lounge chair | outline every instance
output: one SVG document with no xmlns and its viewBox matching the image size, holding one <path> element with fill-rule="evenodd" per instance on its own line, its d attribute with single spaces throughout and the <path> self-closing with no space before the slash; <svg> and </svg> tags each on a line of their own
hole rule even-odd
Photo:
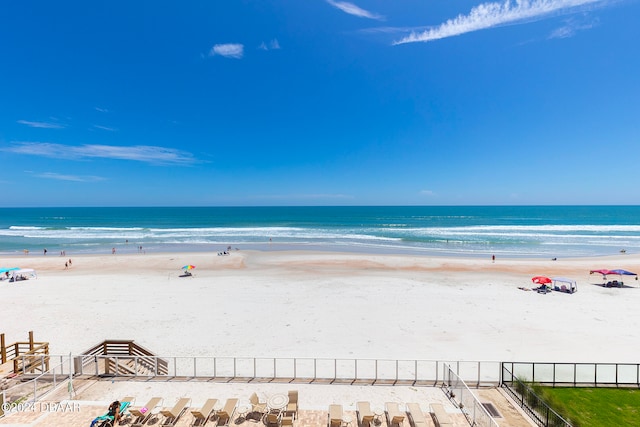
<svg viewBox="0 0 640 427">
<path fill-rule="evenodd" d="M 409 416 L 409 420 L 412 427 L 426 427 L 429 425 L 425 416 L 423 412 L 418 403 L 408 403 L 407 405 Z"/>
<path fill-rule="evenodd" d="M 281 419 L 281 426 L 293 426 L 294 417 L 292 416 L 283 416 Z"/>
<path fill-rule="evenodd" d="M 385 404 L 387 416 L 387 424 L 391 427 L 402 426 L 405 416 L 399 409 L 399 404 L 394 402 L 387 402 Z"/>
<path fill-rule="evenodd" d="M 260 402 L 259 399 L 258 395 L 254 392 L 250 397 L 249 401 L 250 401 L 252 408 L 252 412 L 266 413 L 266 408 L 267 407 L 266 402 Z"/>
<path fill-rule="evenodd" d="M 265 415 L 264 421 L 265 419 L 265 425 L 268 427 L 279 427 L 281 424 L 282 414 L 280 413 L 276 413 L 270 412 Z"/>
<path fill-rule="evenodd" d="M 191 401 L 191 398 L 180 398 L 172 408 L 165 408 L 161 409 L 160 413 L 165 417 L 165 419 L 162 425 L 170 427 L 174 427 L 178 420 L 186 410 Z"/>
<path fill-rule="evenodd" d="M 285 411 L 285 415 L 289 415 L 293 416 L 293 419 L 295 419 L 299 416 L 297 415 L 298 409 L 298 393 L 297 389 L 292 391 L 288 391 L 289 402 L 288 403 Z"/>
<path fill-rule="evenodd" d="M 343 409 L 342 405 L 334 404 L 329 405 L 328 422 L 328 427 L 342 427 L 343 421 Z"/>
<path fill-rule="evenodd" d="M 194 421 L 191 426 L 204 426 L 207 422 L 214 411 L 215 406 L 219 399 L 208 399 L 201 408 L 197 409 L 191 410 L 191 412 L 194 417 Z"/>
<path fill-rule="evenodd" d="M 374 415 L 371 409 L 369 402 L 356 402 L 356 413 L 358 421 L 358 426 L 363 427 L 370 427 L 370 426 L 374 419 Z"/>
<path fill-rule="evenodd" d="M 238 402 L 238 398 L 232 398 L 227 400 L 224 406 L 221 410 L 217 411 L 218 421 L 218 426 L 223 425 L 225 426 L 229 424 L 235 412 L 235 409 Z"/>
<path fill-rule="evenodd" d="M 451 418 L 444 408 L 442 404 L 436 403 L 432 403 L 430 406 L 431 414 L 435 423 L 437 427 L 453 426 L 453 422 Z"/>
<path fill-rule="evenodd" d="M 115 417 L 108 412 L 101 416 L 95 418 L 91 423 L 91 427 L 97 426 L 104 427 L 113 427 L 115 422 Z M 123 416 L 135 399 L 134 397 L 126 397 L 120 400 L 119 413 L 121 417 Z"/>
<path fill-rule="evenodd" d="M 154 397 L 148 401 L 146 405 L 138 408 L 130 408 L 129 413 L 136 418 L 132 422 L 132 427 L 140 427 L 149 420 L 152 416 L 153 410 L 158 406 L 162 404 L 164 398 L 158 397 Z"/>
</svg>

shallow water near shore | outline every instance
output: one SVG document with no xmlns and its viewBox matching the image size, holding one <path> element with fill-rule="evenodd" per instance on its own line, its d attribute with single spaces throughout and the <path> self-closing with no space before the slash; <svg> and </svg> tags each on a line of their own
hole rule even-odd
<svg viewBox="0 0 640 427">
<path fill-rule="evenodd" d="M 640 253 L 640 206 L 462 206 L 344 207 L 210 207 L 80 208 L 0 208 L 0 254 L 11 255 L 48 250 L 49 254 L 94 254 L 109 253 L 114 249 L 122 253 L 134 253 L 140 251 L 166 252 L 223 251 L 228 248 L 264 250 L 324 250 L 366 253 L 436 255 L 475 257 L 494 255 L 502 257 L 575 257 L 613 255 L 623 250 L 630 253 Z"/>
</svg>

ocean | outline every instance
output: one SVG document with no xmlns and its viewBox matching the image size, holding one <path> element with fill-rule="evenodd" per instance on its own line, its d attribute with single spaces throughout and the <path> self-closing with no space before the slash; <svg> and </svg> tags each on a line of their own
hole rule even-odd
<svg viewBox="0 0 640 427">
<path fill-rule="evenodd" d="M 536 257 L 574 257 L 612 255 L 624 250 L 628 253 L 640 253 L 640 206 L 449 206 L 359 207 L 176 207 L 0 208 L 0 255 L 20 255 L 26 249 L 33 253 L 46 251 L 53 255 L 65 250 L 66 255 L 108 253 L 115 247 L 118 253 L 153 252 L 182 251 L 222 251 L 230 246 L 234 249 L 279 250 L 326 250 L 371 253 L 469 256 Z"/>
</svg>

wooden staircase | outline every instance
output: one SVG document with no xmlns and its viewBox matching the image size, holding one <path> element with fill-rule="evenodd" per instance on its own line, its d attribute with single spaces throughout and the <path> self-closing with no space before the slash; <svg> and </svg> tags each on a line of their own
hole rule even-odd
<svg viewBox="0 0 640 427">
<path fill-rule="evenodd" d="M 151 377 L 168 375 L 169 370 L 167 361 L 158 357 L 154 353 L 130 340 L 107 340 L 94 346 L 76 357 L 74 370 L 76 375 L 81 374 L 90 374 L 101 377 L 120 376 L 134 376 Z"/>
</svg>

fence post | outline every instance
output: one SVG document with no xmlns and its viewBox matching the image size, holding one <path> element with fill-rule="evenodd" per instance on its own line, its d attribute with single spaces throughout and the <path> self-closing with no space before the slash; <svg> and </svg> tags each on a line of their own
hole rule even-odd
<svg viewBox="0 0 640 427">
<path fill-rule="evenodd" d="M 0 364 L 4 364 L 6 361 L 6 352 L 5 337 L 4 333 L 0 333 Z M 4 412 L 0 412 L 0 417 L 3 413 Z M 0 404 L 2 403 L 1 401 Z"/>
<path fill-rule="evenodd" d="M 533 363 L 532 366 L 532 383 L 535 383 L 535 371 L 536 363 Z"/>
<path fill-rule="evenodd" d="M 396 384 L 399 378 L 399 362 L 400 361 L 396 360 L 395 378 L 394 385 Z"/>
</svg>

